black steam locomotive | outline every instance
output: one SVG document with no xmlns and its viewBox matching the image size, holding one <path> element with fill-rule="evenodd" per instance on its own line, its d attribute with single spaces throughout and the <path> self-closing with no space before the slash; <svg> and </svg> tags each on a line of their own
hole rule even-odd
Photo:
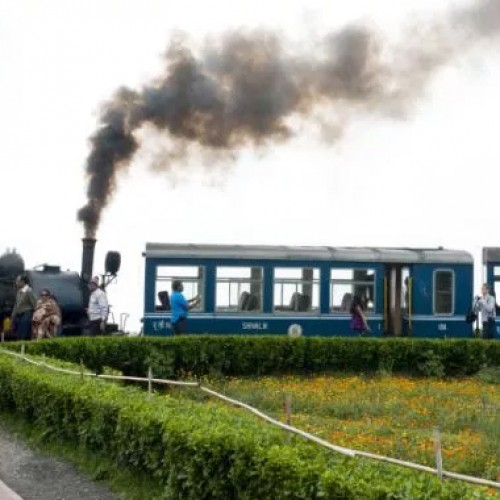
<svg viewBox="0 0 500 500">
<path fill-rule="evenodd" d="M 88 283 L 92 277 L 94 253 L 96 240 L 92 238 L 83 238 L 82 269 L 80 275 L 76 272 L 64 271 L 58 266 L 44 265 L 34 269 L 26 270 L 24 261 L 20 254 L 14 251 L 4 253 L 0 258 L 0 331 L 2 331 L 5 319 L 10 317 L 16 298 L 15 281 L 16 277 L 22 274 L 26 275 L 37 297 L 43 288 L 48 288 L 55 297 L 60 307 L 62 315 L 61 335 L 69 336 L 83 334 L 87 326 L 87 317 L 86 312 L 89 296 Z M 121 258 L 119 253 L 109 251 L 106 256 L 105 263 L 105 272 L 102 276 L 101 287 L 105 287 L 115 279 L 120 268 Z M 118 330 L 118 325 L 112 323 L 107 325 L 108 334 Z"/>
</svg>

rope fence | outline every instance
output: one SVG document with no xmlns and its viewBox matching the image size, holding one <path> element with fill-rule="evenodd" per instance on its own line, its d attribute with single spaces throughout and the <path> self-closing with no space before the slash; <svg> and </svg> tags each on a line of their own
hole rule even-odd
<svg viewBox="0 0 500 500">
<path fill-rule="evenodd" d="M 179 386 L 195 388 L 211 396 L 248 411 L 271 424 L 330 450 L 352 458 L 361 457 L 377 461 L 383 462 L 437 475 L 441 479 L 446 478 L 464 481 L 473 484 L 494 488 L 500 490 L 500 482 L 448 471 L 442 469 L 441 439 L 439 429 L 434 429 L 434 438 L 436 458 L 436 468 L 377 454 L 335 445 L 316 436 L 286 423 L 281 422 L 273 418 L 254 407 L 238 400 L 226 396 L 214 390 L 204 386 L 199 382 L 188 382 L 173 380 L 153 378 L 151 366 L 148 371 L 148 377 L 141 377 L 110 375 L 93 373 L 84 370 L 83 362 L 80 366 L 80 371 L 71 370 L 53 366 L 45 362 L 45 354 L 40 362 L 26 357 L 25 352 L 25 347 L 22 343 L 20 354 L 11 350 L 0 349 L 0 353 L 12 356 L 36 366 L 48 369 L 52 371 L 83 377 L 90 377 L 96 379 L 139 382 L 148 384 L 148 393 L 152 394 L 152 384 Z"/>
</svg>

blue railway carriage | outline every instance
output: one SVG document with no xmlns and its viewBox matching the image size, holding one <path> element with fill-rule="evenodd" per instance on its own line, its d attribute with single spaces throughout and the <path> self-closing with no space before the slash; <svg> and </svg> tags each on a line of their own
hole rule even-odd
<svg viewBox="0 0 500 500">
<path fill-rule="evenodd" d="M 358 295 L 366 306 L 369 324 L 374 336 L 455 337 L 472 337 L 472 326 L 464 320 L 472 302 L 473 260 L 469 253 L 443 249 L 300 247 L 268 246 L 192 245 L 147 243 L 145 253 L 145 285 L 143 329 L 145 335 L 172 335 L 169 295 L 173 279 L 183 280 L 186 298 L 201 295 L 201 304 L 191 311 L 188 324 L 189 333 L 238 334 L 280 334 L 316 336 L 353 335 L 350 329 L 350 307 L 353 296 Z"/>
<path fill-rule="evenodd" d="M 483 249 L 483 266 L 485 278 L 485 283 L 487 283 L 490 289 L 496 297 L 497 301 L 496 333 L 495 338 L 500 339 L 500 309 L 498 305 L 498 298 L 500 295 L 500 248 L 488 247 Z"/>
</svg>

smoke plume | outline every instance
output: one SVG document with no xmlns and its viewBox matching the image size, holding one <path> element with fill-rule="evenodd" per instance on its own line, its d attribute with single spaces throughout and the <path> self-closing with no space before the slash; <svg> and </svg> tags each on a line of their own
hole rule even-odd
<svg viewBox="0 0 500 500">
<path fill-rule="evenodd" d="M 395 46 L 387 46 L 372 30 L 360 25 L 348 26 L 317 41 L 314 52 L 306 54 L 291 54 L 280 37 L 270 32 L 230 33 L 207 45 L 198 57 L 182 40 L 175 40 L 167 50 L 165 73 L 139 90 L 121 88 L 102 108 L 99 127 L 91 138 L 91 152 L 87 160 L 86 171 L 88 177 L 87 204 L 78 211 L 78 219 L 84 223 L 86 236 L 95 236 L 103 208 L 109 203 L 116 188 L 118 171 L 127 167 L 140 145 L 138 132 L 152 127 L 168 137 L 169 150 L 163 165 L 165 169 L 173 168 L 188 157 L 193 146 L 204 154 L 208 163 L 215 157 L 233 156 L 240 148 L 251 145 L 259 146 L 289 140 L 295 133 L 291 122 L 296 118 L 317 124 L 326 135 L 343 130 L 347 120 L 361 114 L 376 114 L 404 118 L 425 89 L 426 85 L 437 70 L 478 42 L 495 40 L 500 31 L 500 0 L 479 0 L 473 7 L 452 10 L 445 20 L 415 27 Z"/>
</svg>

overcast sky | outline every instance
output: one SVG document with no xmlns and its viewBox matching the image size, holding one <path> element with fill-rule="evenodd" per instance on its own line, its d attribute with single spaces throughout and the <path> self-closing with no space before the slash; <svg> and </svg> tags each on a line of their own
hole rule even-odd
<svg viewBox="0 0 500 500">
<path fill-rule="evenodd" d="M 120 177 L 116 196 L 105 212 L 98 236 L 95 270 L 102 271 L 105 252 L 110 249 L 122 251 L 122 268 L 118 282 L 109 292 L 116 313 L 130 312 L 132 328 L 138 328 L 143 299 L 143 252 L 146 242 L 324 245 L 446 247 L 469 250 L 480 264 L 482 246 L 500 246 L 497 205 L 499 124 L 500 52 L 492 43 L 481 43 L 451 61 L 436 74 L 406 121 L 367 115 L 351 122 L 342 139 L 330 145 L 321 141 L 305 126 L 299 137 L 287 143 L 256 151 L 247 147 L 235 162 L 207 176 L 205 166 L 195 164 L 171 176 L 153 173 L 147 163 L 147 150 L 132 163 L 127 175 Z M 0 0 L 0 111 L 1 128 L 0 161 L 3 211 L 0 235 L 0 248 L 17 247 L 29 267 L 46 262 L 80 271 L 82 227 L 76 221 L 76 211 L 85 201 L 84 164 L 89 151 L 88 139 L 97 126 L 99 106 L 121 85 L 136 87 L 157 75 L 162 67 L 162 56 L 172 36 L 179 30 L 187 34 L 194 44 L 228 30 L 265 27 L 313 50 L 316 37 L 352 22 L 367 24 L 385 37 L 397 39 L 414 20 L 444 16 L 451 6 L 468 4 L 431 0 L 334 2 L 326 0 L 171 2 L 156 0 L 88 0 L 84 2 L 20 0 Z M 482 277 L 477 265 L 476 288 Z"/>
</svg>

